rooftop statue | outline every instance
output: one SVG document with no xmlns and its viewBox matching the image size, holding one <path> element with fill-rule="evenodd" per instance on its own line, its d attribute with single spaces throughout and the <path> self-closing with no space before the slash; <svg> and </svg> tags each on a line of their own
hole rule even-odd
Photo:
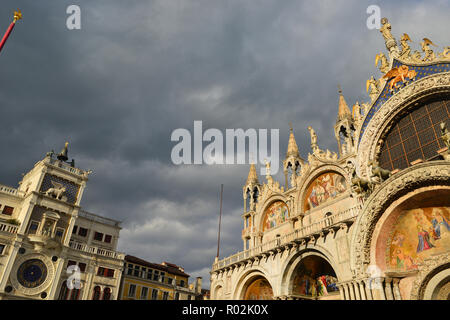
<svg viewBox="0 0 450 320">
<path fill-rule="evenodd" d="M 425 53 L 425 58 L 424 56 L 423 61 L 432 61 L 436 59 L 436 57 L 433 50 L 430 47 L 430 45 L 436 46 L 431 40 L 427 38 L 423 38 L 423 41 L 421 42 L 421 46 L 424 53 Z"/>
<path fill-rule="evenodd" d="M 311 147 L 314 153 L 317 149 L 318 151 L 317 136 L 317 135 L 314 129 L 310 126 L 308 126 L 308 129 L 310 133 L 311 137 Z"/>
<path fill-rule="evenodd" d="M 411 51 L 411 49 L 408 43 L 408 41 L 412 41 L 409 36 L 408 34 L 404 33 L 400 40 L 402 49 L 401 48 L 400 59 L 405 60 L 406 60 L 410 57 Z"/>
<path fill-rule="evenodd" d="M 380 91 L 379 89 L 377 80 L 375 80 L 373 76 L 368 80 L 366 82 L 366 90 L 369 94 L 372 102 L 375 100 L 378 95 Z M 370 92 L 369 92 L 369 88 L 370 88 Z"/>
<path fill-rule="evenodd" d="M 385 74 L 386 73 L 389 71 L 389 65 L 388 61 L 386 57 L 383 53 L 380 53 L 376 55 L 375 62 L 375 66 L 379 66 L 378 65 L 381 60 L 380 71 Z"/>
<path fill-rule="evenodd" d="M 398 55 L 399 54 L 399 50 L 396 43 L 395 39 L 392 35 L 391 30 L 391 26 L 389 23 L 387 18 L 382 18 L 381 21 L 382 27 L 381 25 L 380 31 L 382 34 L 385 41 L 386 47 L 389 51 L 390 54 Z"/>
<path fill-rule="evenodd" d="M 382 18 L 381 21 L 382 27 L 380 28 L 380 32 L 381 32 L 385 40 L 386 41 L 391 40 L 395 40 L 391 32 L 391 26 L 387 18 Z"/>
</svg>

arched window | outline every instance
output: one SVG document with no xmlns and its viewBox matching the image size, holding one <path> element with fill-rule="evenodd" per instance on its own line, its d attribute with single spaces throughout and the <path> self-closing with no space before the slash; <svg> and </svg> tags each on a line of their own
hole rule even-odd
<svg viewBox="0 0 450 320">
<path fill-rule="evenodd" d="M 60 293 L 58 297 L 58 300 L 78 300 L 79 298 L 80 293 L 80 289 L 74 288 L 72 290 L 68 288 L 67 283 L 67 281 L 64 281 L 61 286 Z"/>
<path fill-rule="evenodd" d="M 94 289 L 93 297 L 92 300 L 100 300 L 101 292 L 101 290 L 100 286 L 96 286 Z"/>
<path fill-rule="evenodd" d="M 59 300 L 67 300 L 69 292 L 69 290 L 67 286 L 67 281 L 64 281 L 61 286 L 60 293 L 58 299 Z"/>
<path fill-rule="evenodd" d="M 75 288 L 71 290 L 70 300 L 77 300 L 79 299 L 80 289 L 77 289 Z"/>
<path fill-rule="evenodd" d="M 107 287 L 107 288 L 104 289 L 103 299 L 101 300 L 110 300 L 111 296 L 111 289 Z"/>
<path fill-rule="evenodd" d="M 380 167 L 390 170 L 408 168 L 413 161 L 420 159 L 425 161 L 436 159 L 438 156 L 437 151 L 445 146 L 441 138 L 440 122 L 446 122 L 448 128 L 450 125 L 450 97 L 444 98 L 437 98 L 423 102 L 413 110 L 406 113 L 399 117 L 384 138 L 384 140 L 379 158 Z"/>
</svg>

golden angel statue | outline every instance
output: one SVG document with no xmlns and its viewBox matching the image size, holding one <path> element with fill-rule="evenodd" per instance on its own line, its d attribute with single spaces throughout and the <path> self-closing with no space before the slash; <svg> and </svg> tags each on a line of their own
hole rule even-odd
<svg viewBox="0 0 450 320">
<path fill-rule="evenodd" d="M 445 47 L 442 53 L 440 54 L 440 58 L 446 59 L 450 59 L 450 46 L 446 46 L 448 47 Z"/>
<path fill-rule="evenodd" d="M 433 50 L 430 47 L 430 45 L 436 46 L 431 40 L 427 38 L 423 38 L 423 41 L 421 42 L 421 46 L 424 53 L 425 53 L 425 58 L 424 56 L 423 61 L 433 61 L 436 57 Z"/>
<path fill-rule="evenodd" d="M 379 62 L 381 61 L 380 71 L 384 74 L 386 74 L 389 70 L 389 64 L 386 57 L 383 53 L 380 53 L 376 55 L 375 60 L 375 66 L 378 66 Z"/>
<path fill-rule="evenodd" d="M 401 38 L 400 41 L 402 49 L 401 48 L 400 58 L 404 60 L 409 58 L 411 51 L 410 45 L 409 47 L 408 41 L 412 41 L 410 38 L 408 34 L 404 33 Z"/>
<path fill-rule="evenodd" d="M 379 90 L 377 79 L 376 81 L 373 76 L 368 80 L 366 82 L 366 90 L 371 98 L 372 102 L 373 102 L 378 95 L 380 91 Z M 369 88 L 370 88 L 370 92 L 369 93 Z"/>
</svg>

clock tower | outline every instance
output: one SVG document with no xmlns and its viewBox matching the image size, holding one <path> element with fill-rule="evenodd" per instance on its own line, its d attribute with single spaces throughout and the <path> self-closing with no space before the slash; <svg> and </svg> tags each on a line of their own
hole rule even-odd
<svg viewBox="0 0 450 320">
<path fill-rule="evenodd" d="M 24 175 L 16 194 L 22 199 L 14 209 L 17 227 L 17 232 L 15 236 L 10 242 L 8 257 L 4 262 L 3 274 L 0 280 L 0 291 L 11 297 L 38 299 L 54 299 L 57 294 L 58 279 L 61 277 L 70 247 L 71 234 L 80 210 L 80 203 L 90 171 L 86 171 L 76 168 L 74 160 L 68 163 L 68 142 L 57 156 L 53 151 L 48 153 L 44 159 L 36 163 L 33 169 Z"/>
</svg>

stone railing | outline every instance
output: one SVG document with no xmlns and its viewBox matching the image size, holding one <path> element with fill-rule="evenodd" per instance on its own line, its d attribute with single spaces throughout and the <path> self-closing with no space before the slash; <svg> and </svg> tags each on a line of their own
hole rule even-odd
<svg viewBox="0 0 450 320">
<path fill-rule="evenodd" d="M 354 219 L 360 211 L 362 205 L 358 205 L 329 216 L 323 219 L 272 240 L 263 243 L 257 246 L 244 251 L 242 251 L 223 259 L 213 264 L 212 271 L 214 271 L 231 265 L 249 258 L 275 249 L 278 247 L 286 245 L 296 240 L 302 239 L 321 232 L 326 229 L 346 221 Z"/>
<path fill-rule="evenodd" d="M 6 232 L 14 234 L 17 234 L 19 227 L 20 226 L 10 224 L 5 222 L 0 222 L 0 232 Z"/>
<path fill-rule="evenodd" d="M 125 256 L 125 254 L 101 248 L 92 246 L 89 246 L 85 244 L 71 240 L 69 243 L 69 247 L 76 250 L 86 252 L 111 258 L 123 260 Z"/>
<path fill-rule="evenodd" d="M 49 163 L 55 166 L 70 172 L 71 173 L 78 175 L 84 175 L 85 173 L 85 171 L 75 167 L 73 167 L 68 164 L 56 159 L 50 158 Z"/>
<path fill-rule="evenodd" d="M 121 222 L 116 220 L 100 216 L 83 210 L 81 210 L 78 215 L 79 217 L 83 217 L 93 221 L 99 222 L 105 224 L 116 227 L 119 227 Z"/>
<path fill-rule="evenodd" d="M 2 185 L 0 185 L 0 193 L 2 193 L 10 195 L 19 196 L 23 196 L 24 194 L 23 192 L 19 191 L 15 188 L 10 187 Z"/>
</svg>

